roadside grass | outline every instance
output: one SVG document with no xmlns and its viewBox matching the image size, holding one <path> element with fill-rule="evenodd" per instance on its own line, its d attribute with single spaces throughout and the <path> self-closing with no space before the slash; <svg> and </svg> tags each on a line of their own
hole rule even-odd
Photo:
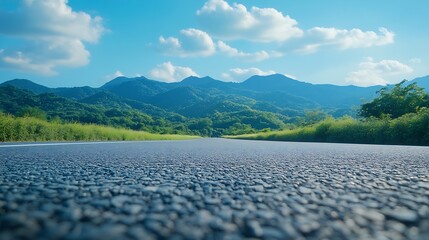
<svg viewBox="0 0 429 240">
<path fill-rule="evenodd" d="M 420 145 L 429 145 L 429 109 L 423 109 L 417 113 L 413 113 L 407 114 L 395 119 L 372 119 L 358 120 L 348 117 L 338 119 L 328 118 L 323 121 L 313 125 L 285 130 L 233 136 L 224 136 L 225 138 L 238 139 L 259 140 L 282 141 L 313 142 L 355 143 L 376 144 Z"/>
<path fill-rule="evenodd" d="M 12 142 L 35 141 L 121 141 L 144 140 L 182 140 L 200 138 L 197 136 L 166 134 L 157 134 L 140 131 L 136 131 L 103 126 L 91 124 L 68 123 L 52 122 L 30 117 L 16 117 L 0 113 L 0 142 Z"/>
</svg>

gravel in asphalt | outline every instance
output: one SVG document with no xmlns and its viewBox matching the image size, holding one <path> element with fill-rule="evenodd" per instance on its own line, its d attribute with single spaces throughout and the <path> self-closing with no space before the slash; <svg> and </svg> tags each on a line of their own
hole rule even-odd
<svg viewBox="0 0 429 240">
<path fill-rule="evenodd" d="M 421 147 L 306 143 L 267 142 L 216 139 L 201 140 L 112 143 L 24 147 L 0 147 L 0 239 L 232 239 L 255 238 L 272 239 L 429 239 L 429 147 Z"/>
</svg>

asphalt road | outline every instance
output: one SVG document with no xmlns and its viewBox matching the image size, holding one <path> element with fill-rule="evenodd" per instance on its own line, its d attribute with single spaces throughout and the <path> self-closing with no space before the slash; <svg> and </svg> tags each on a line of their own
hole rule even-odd
<svg viewBox="0 0 429 240">
<path fill-rule="evenodd" d="M 18 144 L 0 145 L 0 239 L 165 239 L 238 239 L 245 238 L 292 239 L 429 239 L 429 147 L 422 147 L 266 142 L 216 139 L 203 140 L 76 144 L 65 144 L 22 146 Z"/>
</svg>

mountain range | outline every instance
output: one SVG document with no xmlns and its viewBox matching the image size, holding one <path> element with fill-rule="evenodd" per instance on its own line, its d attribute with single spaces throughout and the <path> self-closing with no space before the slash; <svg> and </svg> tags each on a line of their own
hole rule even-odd
<svg viewBox="0 0 429 240">
<path fill-rule="evenodd" d="M 304 116 L 306 111 L 313 110 L 323 111 L 337 118 L 345 114 L 354 116 L 359 105 L 374 98 L 382 86 L 363 87 L 351 86 L 340 86 L 328 84 L 313 84 L 292 79 L 280 74 L 276 74 L 268 76 L 253 76 L 242 83 L 226 82 L 207 77 L 188 77 L 180 82 L 170 83 L 156 81 L 143 77 L 130 78 L 124 77 L 118 77 L 98 88 L 85 87 L 59 88 L 49 88 L 24 79 L 14 79 L 0 84 L 0 88 L 10 87 L 7 91 L 3 91 L 3 102 L 0 98 L 0 108 L 7 112 L 4 100 L 12 97 L 7 95 L 9 91 L 19 95 L 32 94 L 33 99 L 39 96 L 51 96 L 50 101 L 54 98 L 69 103 L 74 106 L 101 107 L 106 110 L 111 109 L 127 110 L 140 113 L 155 119 L 159 118 L 174 123 L 207 118 L 212 121 L 211 125 L 216 125 L 216 118 L 219 114 L 228 115 L 228 119 L 238 119 L 235 123 L 246 124 L 257 130 L 264 127 L 273 128 L 281 128 L 286 123 L 296 122 L 300 118 Z M 429 89 L 429 76 L 411 80 L 405 84 L 416 82 L 419 86 Z M 27 105 L 31 107 L 37 107 L 50 112 L 41 102 L 38 106 Z M 16 93 L 18 89 L 28 91 Z M 243 116 L 247 116 L 249 120 L 243 120 Z"/>
</svg>

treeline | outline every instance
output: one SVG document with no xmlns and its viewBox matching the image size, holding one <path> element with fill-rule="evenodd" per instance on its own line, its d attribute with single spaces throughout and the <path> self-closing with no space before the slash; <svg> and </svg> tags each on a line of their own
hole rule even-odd
<svg viewBox="0 0 429 240">
<path fill-rule="evenodd" d="M 280 131 L 237 136 L 232 138 L 260 140 L 287 141 L 310 142 L 324 142 L 347 143 L 385 144 L 418 145 L 429 145 L 429 109 L 422 109 L 417 113 L 409 113 L 395 119 L 378 119 L 374 118 L 363 120 L 358 120 L 348 117 L 337 119 L 329 118 L 313 125 Z"/>
<path fill-rule="evenodd" d="M 354 119 L 350 117 L 345 117 L 338 119 L 328 117 L 321 121 L 308 125 L 276 132 L 269 132 L 237 136 L 231 138 L 262 140 L 287 141 L 320 142 L 355 143 L 382 144 L 421 145 L 429 145 L 429 95 L 421 88 L 414 84 L 405 86 L 404 81 L 392 87 L 385 87 L 378 92 L 379 96 L 372 101 L 362 105 L 359 111 L 360 119 Z"/>
<path fill-rule="evenodd" d="M 43 141 L 93 141 L 116 140 L 120 141 L 127 140 L 180 140 L 196 138 L 195 136 L 175 135 L 166 135 L 156 134 L 140 131 L 136 131 L 96 125 L 90 124 L 86 125 L 75 123 L 68 123 L 64 124 L 60 122 L 50 122 L 32 117 L 16 117 L 0 113 L 0 142 Z"/>
<path fill-rule="evenodd" d="M 0 90 L 0 111 L 18 117 L 31 117 L 57 123 L 77 123 L 102 125 L 139 131 L 145 131 L 153 133 L 196 135 L 214 137 L 218 137 L 226 134 L 231 135 L 254 133 L 263 129 L 281 129 L 285 127 L 283 117 L 279 114 L 255 110 L 239 104 L 227 104 L 224 111 L 212 110 L 211 105 L 206 109 L 197 109 L 208 113 L 198 117 L 185 117 L 179 114 L 166 111 L 151 105 L 120 98 L 111 94 L 100 93 L 97 100 L 91 99 L 86 99 L 87 102 L 93 102 L 97 104 L 79 102 L 50 93 L 37 94 L 10 86 L 2 86 Z"/>
<path fill-rule="evenodd" d="M 180 133 L 174 131 L 173 124 L 160 118 L 152 117 L 146 114 L 128 107 L 107 107 L 100 105 L 96 105 L 81 103 L 49 93 L 46 93 L 37 95 L 31 92 L 10 86 L 0 87 L 0 110 L 5 113 L 20 117 L 35 117 L 43 120 L 67 123 L 74 123 L 93 124 L 110 126 L 118 128 L 122 128 L 152 132 L 167 133 Z"/>
<path fill-rule="evenodd" d="M 308 111 L 302 116 L 289 117 L 280 113 L 257 110 L 243 103 L 244 99 L 235 102 L 230 100 L 213 100 L 210 104 L 186 107 L 175 113 L 146 103 L 119 97 L 111 93 L 101 92 L 79 101 L 58 96 L 51 93 L 37 94 L 10 86 L 0 86 L 0 111 L 3 125 L 0 129 L 0 141 L 82 140 L 133 140 L 131 132 L 125 138 L 118 131 L 134 130 L 162 134 L 196 135 L 211 137 L 218 137 L 226 135 L 241 135 L 236 138 L 264 139 L 269 140 L 335 142 L 428 145 L 428 122 L 429 94 L 415 84 L 402 83 L 382 88 L 375 99 L 362 105 L 358 111 L 358 120 L 347 116 L 336 120 L 323 111 Z M 114 139 L 109 135 L 97 135 L 100 130 L 94 132 L 89 129 L 98 129 L 99 125 L 110 126 L 108 132 L 116 132 Z M 81 132 L 81 126 L 85 127 L 85 132 Z M 69 130 L 75 125 L 78 129 Z M 286 130 L 275 132 L 282 129 Z"/>
</svg>

